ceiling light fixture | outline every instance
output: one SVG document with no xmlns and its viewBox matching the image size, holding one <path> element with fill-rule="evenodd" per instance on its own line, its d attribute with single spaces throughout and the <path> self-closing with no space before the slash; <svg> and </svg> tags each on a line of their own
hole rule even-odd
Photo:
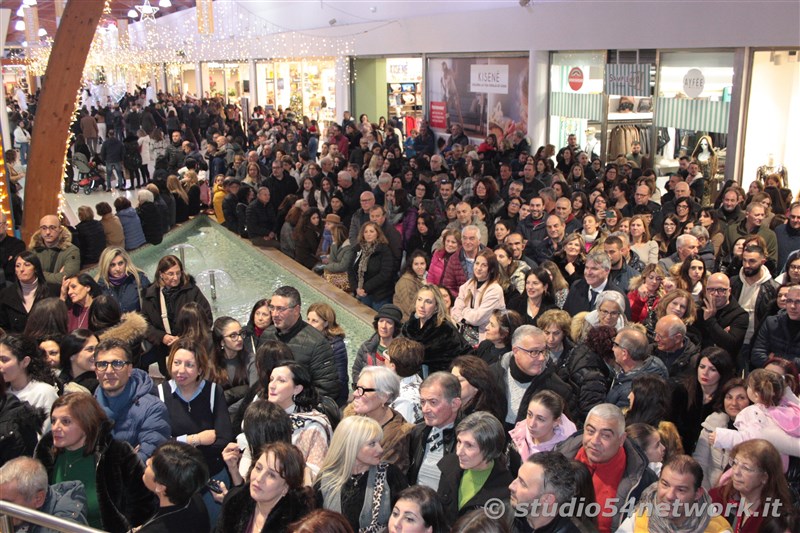
<svg viewBox="0 0 800 533">
<path fill-rule="evenodd" d="M 136 10 L 132 8 L 128 11 L 127 16 L 130 18 L 137 18 L 138 16 L 138 14 Z"/>
<path fill-rule="evenodd" d="M 140 20 L 142 21 L 149 20 L 155 22 L 155 14 L 159 11 L 160 7 L 154 7 L 150 4 L 149 0 L 144 0 L 143 5 L 139 6 L 134 6 L 136 10 L 140 13 Z"/>
<path fill-rule="evenodd" d="M 172 2 L 169 0 L 159 0 L 159 6 L 163 8 L 167 8 L 172 7 Z"/>
<path fill-rule="evenodd" d="M 47 30 L 44 28 L 39 28 L 38 32 L 38 36 L 43 37 L 47 35 Z"/>
<path fill-rule="evenodd" d="M 25 22 L 22 20 L 17 20 L 14 27 L 15 31 L 21 31 L 19 32 L 25 31 Z"/>
<path fill-rule="evenodd" d="M 37 0 L 23 0 L 23 5 L 30 7 L 33 6 L 37 5 Z"/>
<path fill-rule="evenodd" d="M 16 16 L 20 17 L 24 17 L 24 8 L 26 7 L 28 7 L 23 4 L 22 3 L 16 12 Z"/>
</svg>

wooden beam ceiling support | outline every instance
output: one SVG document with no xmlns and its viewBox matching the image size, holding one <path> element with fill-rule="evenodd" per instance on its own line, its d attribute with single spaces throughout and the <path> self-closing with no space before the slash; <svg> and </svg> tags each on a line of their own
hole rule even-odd
<svg viewBox="0 0 800 533">
<path fill-rule="evenodd" d="M 55 213 L 58 207 L 58 194 L 62 185 L 65 150 L 77 95 L 81 85 L 82 73 L 95 32 L 105 6 L 105 0 L 82 0 L 78 2 L 67 2 L 53 43 L 37 108 L 27 171 L 24 212 L 22 229 L 23 239 L 27 243 L 30 237 L 37 229 L 42 216 Z"/>
</svg>

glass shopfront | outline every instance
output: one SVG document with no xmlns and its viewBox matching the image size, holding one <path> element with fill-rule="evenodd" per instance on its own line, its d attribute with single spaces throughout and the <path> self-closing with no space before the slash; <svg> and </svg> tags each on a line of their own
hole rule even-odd
<svg viewBox="0 0 800 533">
<path fill-rule="evenodd" d="M 220 97 L 227 103 L 237 104 L 242 97 L 248 97 L 250 93 L 249 65 L 245 63 L 228 63 L 206 62 L 201 64 L 204 96 L 209 97 Z"/>
<path fill-rule="evenodd" d="M 181 64 L 178 63 L 166 65 L 166 74 L 167 86 L 166 91 L 172 94 L 182 95 L 187 94 L 198 95 L 196 80 L 196 70 L 194 64 Z"/>
<path fill-rule="evenodd" d="M 548 143 L 554 146 L 556 150 L 567 145 L 568 136 L 574 134 L 577 138 L 578 147 L 595 158 L 602 158 L 602 124 L 604 116 L 604 84 L 606 57 L 606 50 L 599 51 L 561 52 L 551 52 L 550 81 L 549 128 Z"/>
<path fill-rule="evenodd" d="M 740 180 L 746 191 L 752 181 L 765 182 L 769 176 L 776 175 L 782 187 L 787 187 L 796 192 L 800 187 L 800 155 L 796 148 L 800 142 L 800 131 L 796 125 L 800 112 L 800 50 L 778 50 L 754 51 L 752 56 L 742 161 Z"/>
<path fill-rule="evenodd" d="M 713 202 L 724 180 L 727 157 L 728 133 L 734 78 L 734 67 L 735 53 L 731 51 L 664 51 L 660 52 L 655 124 L 658 132 L 658 140 L 655 158 L 656 170 L 662 175 L 677 171 L 680 156 L 687 156 L 699 163 L 701 173 L 707 180 L 705 204 Z"/>
<path fill-rule="evenodd" d="M 301 61 L 256 61 L 257 100 L 254 105 L 260 105 L 266 109 L 291 108 L 298 114 L 322 121 L 332 120 L 335 115 L 335 94 L 336 72 L 335 60 Z"/>
</svg>

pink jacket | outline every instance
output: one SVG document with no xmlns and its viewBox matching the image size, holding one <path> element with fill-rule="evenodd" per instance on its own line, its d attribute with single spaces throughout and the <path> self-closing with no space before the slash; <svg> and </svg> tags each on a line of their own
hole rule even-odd
<svg viewBox="0 0 800 533">
<path fill-rule="evenodd" d="M 577 426 L 562 413 L 559 423 L 555 426 L 553 438 L 543 443 L 538 444 L 534 444 L 531 438 L 526 424 L 526 420 L 520 420 L 509 433 L 510 436 L 523 462 L 532 454 L 542 452 L 554 450 L 555 446 L 566 439 L 577 431 Z"/>
</svg>

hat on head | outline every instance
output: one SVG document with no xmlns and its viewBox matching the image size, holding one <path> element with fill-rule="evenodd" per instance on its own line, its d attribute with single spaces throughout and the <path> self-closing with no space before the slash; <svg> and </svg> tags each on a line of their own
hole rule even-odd
<svg viewBox="0 0 800 533">
<path fill-rule="evenodd" d="M 344 197 L 342 192 L 338 190 L 335 190 L 331 195 L 331 199 L 335 198 L 339 199 L 343 204 L 344 202 Z"/>
<path fill-rule="evenodd" d="M 399 329 L 402 324 L 402 310 L 397 306 L 393 304 L 386 304 L 380 308 L 374 319 L 374 325 L 377 326 L 378 321 L 382 318 L 392 320 L 395 324 L 395 334 L 399 334 Z"/>
<path fill-rule="evenodd" d="M 327 215 L 326 215 L 324 219 L 324 222 L 328 223 L 337 224 L 341 224 L 341 219 L 338 215 L 331 213 Z"/>
</svg>

